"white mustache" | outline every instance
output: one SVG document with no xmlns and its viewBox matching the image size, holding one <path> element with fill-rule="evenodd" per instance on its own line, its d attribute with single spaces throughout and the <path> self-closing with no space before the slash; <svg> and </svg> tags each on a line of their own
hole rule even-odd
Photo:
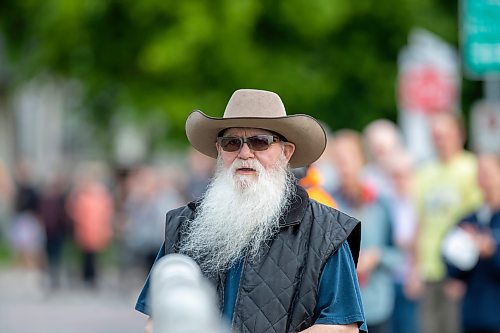
<svg viewBox="0 0 500 333">
<path fill-rule="evenodd" d="M 233 173 L 238 169 L 244 168 L 248 168 L 253 169 L 260 173 L 264 170 L 263 166 L 256 160 L 252 160 L 248 159 L 250 160 L 235 160 L 231 166 L 231 170 Z"/>
</svg>

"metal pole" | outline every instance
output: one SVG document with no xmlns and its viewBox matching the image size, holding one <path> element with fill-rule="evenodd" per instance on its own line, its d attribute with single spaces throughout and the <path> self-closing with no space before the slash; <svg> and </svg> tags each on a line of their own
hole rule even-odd
<svg viewBox="0 0 500 333">
<path fill-rule="evenodd" d="M 484 97 L 486 101 L 491 102 L 496 102 L 500 101 L 500 78 L 498 77 L 492 77 L 490 78 L 485 78 L 483 88 L 484 86 Z"/>
</svg>

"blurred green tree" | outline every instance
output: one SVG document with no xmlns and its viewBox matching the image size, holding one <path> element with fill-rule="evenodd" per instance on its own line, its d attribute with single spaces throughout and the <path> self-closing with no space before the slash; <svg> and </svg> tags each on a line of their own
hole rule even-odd
<svg viewBox="0 0 500 333">
<path fill-rule="evenodd" d="M 94 121 L 106 128 L 115 112 L 127 109 L 136 120 L 154 119 L 168 126 L 168 137 L 184 140 L 184 121 L 190 111 L 200 107 L 210 115 L 221 115 L 229 95 L 237 88 L 260 88 L 276 91 L 282 96 L 289 113 L 307 113 L 319 118 L 333 129 L 344 127 L 359 129 L 377 117 L 396 118 L 395 87 L 397 53 L 406 44 L 408 33 L 413 26 L 427 28 L 455 45 L 458 41 L 457 24 L 457 3 L 444 0 L 307 0 L 260 1 L 256 0 L 189 0 L 183 1 L 161 0 L 3 0 L 0 4 L 0 25 L 12 69 L 13 85 L 41 72 L 46 71 L 81 80 L 85 95 L 86 108 Z"/>
</svg>

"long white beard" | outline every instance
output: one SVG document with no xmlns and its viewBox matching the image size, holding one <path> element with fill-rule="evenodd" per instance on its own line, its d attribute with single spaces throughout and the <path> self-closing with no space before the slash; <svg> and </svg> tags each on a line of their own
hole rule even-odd
<svg viewBox="0 0 500 333">
<path fill-rule="evenodd" d="M 261 246 L 275 235 L 279 228 L 279 218 L 287 208 L 295 187 L 293 176 L 289 170 L 283 154 L 277 164 L 270 170 L 266 171 L 262 165 L 255 160 L 236 160 L 229 169 L 225 169 L 219 159 L 216 173 L 198 208 L 196 217 L 191 221 L 183 241 L 180 245 L 179 252 L 191 256 L 206 273 L 214 273 L 226 270 L 237 261 L 245 256 L 250 259 L 255 259 Z M 257 170 L 258 176 L 235 175 L 236 168 L 249 167 Z"/>
</svg>

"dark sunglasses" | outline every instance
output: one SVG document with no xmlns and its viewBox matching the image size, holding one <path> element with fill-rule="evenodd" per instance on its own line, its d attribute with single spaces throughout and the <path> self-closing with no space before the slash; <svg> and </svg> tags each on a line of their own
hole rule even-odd
<svg viewBox="0 0 500 333">
<path fill-rule="evenodd" d="M 248 147 L 252 150 L 257 151 L 262 151 L 267 150 L 272 143 L 279 142 L 280 138 L 277 136 L 271 135 L 258 135 L 245 138 L 233 136 L 226 136 L 218 137 L 217 140 L 218 143 L 224 151 L 230 152 L 234 152 L 238 151 L 242 148 L 244 143 L 247 143 Z"/>
</svg>

